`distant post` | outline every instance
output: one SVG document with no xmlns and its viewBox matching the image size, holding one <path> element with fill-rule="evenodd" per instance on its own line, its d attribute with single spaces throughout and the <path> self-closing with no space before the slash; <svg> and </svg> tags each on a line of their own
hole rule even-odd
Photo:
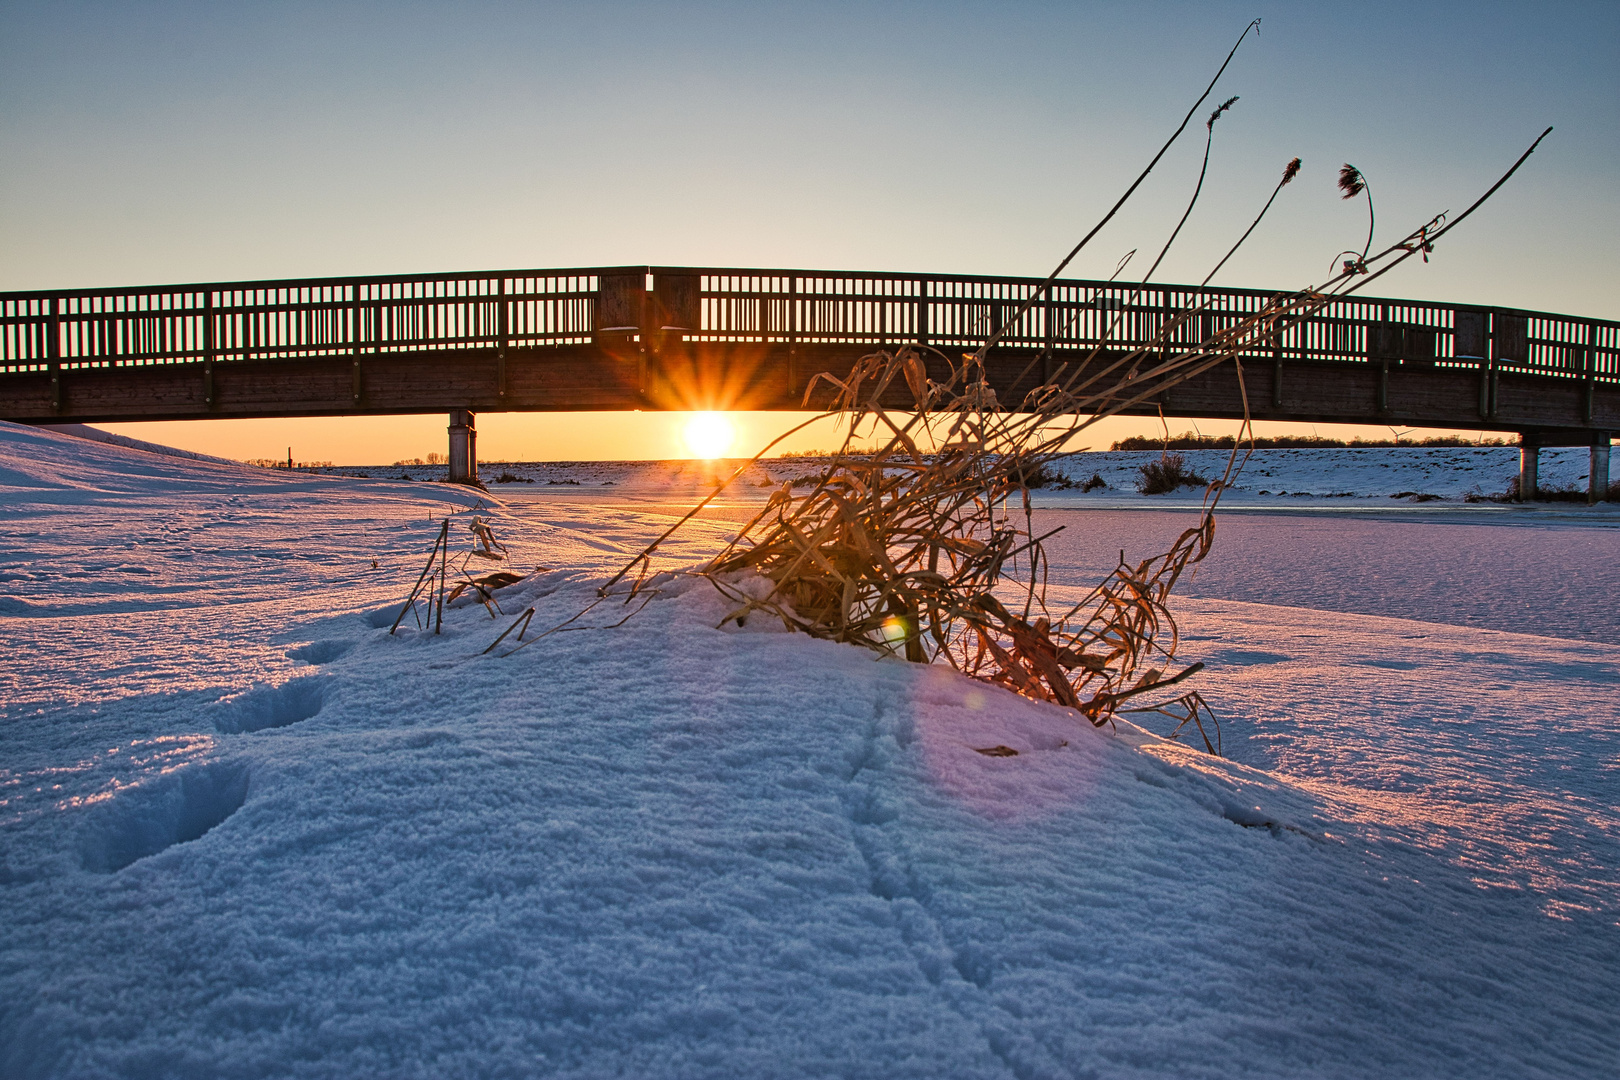
<svg viewBox="0 0 1620 1080">
<path fill-rule="evenodd" d="M 449 482 L 471 483 L 476 481 L 477 472 L 475 415 L 471 410 L 456 410 L 449 413 L 449 473 L 448 478 Z"/>
<path fill-rule="evenodd" d="M 1522 502 L 1532 501 L 1536 497 L 1538 482 L 1539 452 L 1540 445 L 1533 435 L 1527 433 L 1521 435 L 1520 452 L 1520 467 L 1518 491 L 1518 499 Z"/>
<path fill-rule="evenodd" d="M 1605 501 L 1608 497 L 1610 483 L 1611 433 L 1607 431 L 1594 432 L 1590 450 L 1589 485 L 1588 500 L 1589 504 Z"/>
</svg>

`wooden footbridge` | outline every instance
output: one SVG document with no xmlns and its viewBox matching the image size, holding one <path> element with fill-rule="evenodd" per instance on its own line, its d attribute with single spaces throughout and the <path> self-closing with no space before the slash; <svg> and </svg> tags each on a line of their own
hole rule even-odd
<svg viewBox="0 0 1620 1080">
<path fill-rule="evenodd" d="M 453 471 L 470 476 L 476 464 L 473 418 L 478 411 L 685 409 L 800 409 L 808 380 L 821 371 L 843 372 L 861 354 L 911 343 L 954 354 L 975 349 L 994 331 L 1004 332 L 986 367 L 999 401 L 1015 402 L 1058 366 L 1099 346 L 1120 349 L 1151 343 L 1180 312 L 1204 306 L 1168 343 L 1190 346 L 1262 307 L 1274 294 L 1256 290 L 1060 280 L 1013 325 L 1006 325 L 1041 284 L 1039 278 L 634 266 L 221 283 L 0 294 L 0 419 L 33 423 L 449 412 Z M 1620 323 L 1519 310 L 1356 296 L 1333 303 L 1242 362 L 1252 417 L 1258 420 L 1415 426 L 1516 432 L 1523 448 L 1522 490 L 1534 491 L 1537 449 L 1556 445 L 1591 446 L 1594 496 L 1607 490 L 1610 435 L 1620 429 Z M 1176 417 L 1235 418 L 1244 412 L 1234 364 L 1162 392 L 1138 411 Z"/>
</svg>

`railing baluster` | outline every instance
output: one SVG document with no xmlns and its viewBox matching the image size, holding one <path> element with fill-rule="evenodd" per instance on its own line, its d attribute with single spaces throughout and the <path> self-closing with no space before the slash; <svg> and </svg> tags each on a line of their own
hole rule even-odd
<svg viewBox="0 0 1620 1080">
<path fill-rule="evenodd" d="M 204 289 L 203 341 L 204 363 L 204 404 L 211 409 L 214 404 L 214 369 L 215 347 L 214 306 L 212 289 Z"/>
<path fill-rule="evenodd" d="M 58 309 L 61 301 L 53 296 L 48 302 L 49 325 L 46 343 L 46 353 L 51 384 L 51 405 L 53 412 L 62 412 L 63 399 L 59 353 L 60 345 L 59 333 L 60 329 L 59 313 Z"/>
<path fill-rule="evenodd" d="M 506 397 L 506 355 L 508 339 L 508 303 L 506 297 L 506 280 L 504 276 L 497 279 L 497 378 L 497 392 L 500 397 Z"/>
</svg>

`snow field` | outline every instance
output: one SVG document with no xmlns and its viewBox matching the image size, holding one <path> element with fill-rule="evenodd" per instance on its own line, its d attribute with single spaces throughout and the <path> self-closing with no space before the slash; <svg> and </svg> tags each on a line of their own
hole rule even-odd
<svg viewBox="0 0 1620 1080">
<path fill-rule="evenodd" d="M 1405 508 L 1406 502 L 1391 502 L 1391 496 L 1419 493 L 1458 503 L 1468 494 L 1501 494 L 1518 474 L 1519 451 L 1513 446 L 1259 449 L 1251 455 L 1226 496 L 1228 503 L 1259 507 L 1310 505 L 1317 500 L 1332 500 L 1332 504 Z M 481 465 L 480 477 L 503 499 L 567 496 L 695 500 L 709 494 L 716 479 L 740 463 L 672 462 L 494 462 Z M 1184 500 L 1191 494 L 1140 497 L 1136 489 L 1141 464 L 1159 458 L 1158 451 L 1084 451 L 1059 461 L 1056 471 L 1079 484 L 1098 474 L 1108 486 L 1091 492 L 1046 488 L 1032 493 L 1040 505 L 1153 505 Z M 731 494 L 740 497 L 818 472 L 822 461 L 814 458 L 768 458 L 749 468 Z M 1540 486 L 1586 488 L 1590 458 L 1587 448 L 1547 448 L 1540 453 Z M 445 466 L 334 467 L 328 473 L 383 478 L 443 479 Z M 1224 474 L 1231 453 L 1224 450 L 1179 450 L 1191 469 L 1213 480 Z M 1481 506 L 1481 512 L 1501 511 L 1500 506 Z M 516 482 L 496 482 L 503 475 L 517 478 Z"/>
<path fill-rule="evenodd" d="M 1620 938 L 1614 889 L 1617 657 L 1613 645 L 1215 599 L 1184 602 L 1188 657 L 1212 662 L 1202 686 L 1225 719 L 1229 760 L 1211 759 L 1133 728 L 1099 733 L 1062 712 L 952 675 L 750 623 L 715 629 L 726 608 L 708 585 L 679 577 L 620 629 L 612 606 L 509 656 L 479 654 L 506 623 L 463 601 L 447 612 L 444 635 L 387 628 L 436 531 L 419 487 L 238 473 L 220 490 L 135 456 L 85 461 L 65 440 L 25 501 L 8 491 L 0 551 L 30 612 L 4 615 L 6 683 L 31 696 L 0 718 L 0 1073 L 9 1076 L 1599 1076 L 1619 1066 Z M 536 631 L 574 615 L 668 515 L 575 499 L 495 505 L 496 529 L 525 565 L 553 568 L 498 594 L 509 617 L 534 604 Z M 187 524 L 140 557 L 155 571 L 124 587 L 64 574 L 110 541 L 177 517 Z M 698 558 L 729 525 L 705 520 L 671 547 L 672 562 Z M 43 452 L 8 428 L 0 468 Z"/>
</svg>

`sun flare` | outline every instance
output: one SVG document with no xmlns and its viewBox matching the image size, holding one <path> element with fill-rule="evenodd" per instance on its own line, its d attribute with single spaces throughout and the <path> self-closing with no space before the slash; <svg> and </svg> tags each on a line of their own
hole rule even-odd
<svg viewBox="0 0 1620 1080">
<path fill-rule="evenodd" d="M 718 412 L 701 412 L 693 415 L 684 429 L 683 436 L 686 446 L 694 456 L 704 459 L 714 459 L 724 456 L 731 448 L 736 438 L 735 428 L 727 416 Z"/>
</svg>

